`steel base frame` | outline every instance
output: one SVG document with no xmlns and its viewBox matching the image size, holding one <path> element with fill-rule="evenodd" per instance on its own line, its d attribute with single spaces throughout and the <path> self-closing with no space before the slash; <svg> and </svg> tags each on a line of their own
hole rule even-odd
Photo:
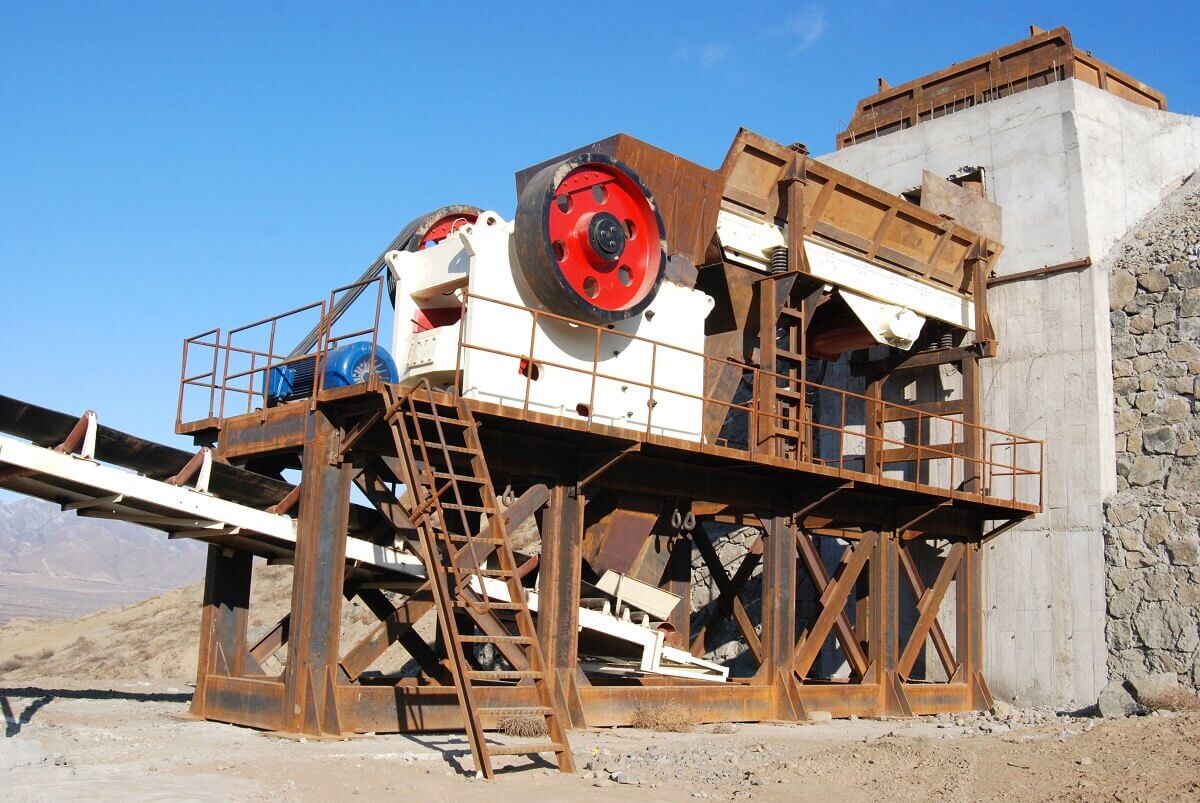
<svg viewBox="0 0 1200 803">
<path fill-rule="evenodd" d="M 940 566 L 929 580 L 909 550 L 930 535 L 908 524 L 922 501 L 891 490 L 871 508 L 838 500 L 863 489 L 794 471 L 771 479 L 744 476 L 746 465 L 698 467 L 690 454 L 643 453 L 631 445 L 583 434 L 568 442 L 553 430 L 483 417 L 480 436 L 496 486 L 514 488 L 524 518 L 539 508 L 542 548 L 537 565 L 541 605 L 537 629 L 556 695 L 562 695 L 572 728 L 629 725 L 640 706 L 669 701 L 685 705 L 696 722 L 804 721 L 814 710 L 838 716 L 897 717 L 990 708 L 991 698 L 982 674 L 982 611 L 979 579 L 984 513 L 955 530 Z M 464 726 L 454 689 L 446 683 L 436 646 L 415 640 L 411 627 L 433 604 L 417 590 L 397 608 L 361 583 L 344 558 L 350 494 L 362 466 L 387 455 L 346 454 L 343 443 L 369 453 L 372 439 L 362 434 L 379 394 L 363 393 L 348 414 L 330 403 L 265 411 L 243 421 L 228 419 L 221 440 L 245 452 L 278 454 L 281 441 L 302 465 L 291 613 L 254 645 L 246 642 L 252 557 L 217 543 L 209 545 L 196 688 L 190 711 L 194 716 L 282 733 L 334 737 L 357 733 L 455 730 Z M 578 623 L 587 503 L 594 494 L 631 487 L 669 508 L 692 510 L 701 524 L 690 534 L 675 532 L 661 585 L 689 599 L 692 550 L 709 553 L 708 523 L 758 522 L 762 542 L 746 554 L 750 569 L 719 577 L 720 599 L 705 618 L 676 616 L 674 642 L 702 654 L 705 638 L 725 616 L 734 620 L 758 666 L 754 674 L 721 685 L 646 676 L 623 679 L 589 678 L 578 664 Z M 381 620 L 373 633 L 346 651 L 339 642 L 342 600 L 357 593 Z M 386 679 L 363 673 L 395 641 L 400 641 L 426 670 L 420 678 Z M 477 690 L 481 707 L 535 706 L 532 686 L 493 686 Z M 847 678 L 818 677 L 812 668 L 834 643 L 850 668 Z M 759 622 L 739 597 L 759 560 L 762 565 L 762 608 Z M 941 660 L 947 680 L 935 683 L 917 676 L 917 658 L 927 652 Z M 951 585 L 954 589 L 953 646 L 936 617 Z M 804 578 L 817 590 L 816 614 L 807 620 L 797 616 Z M 286 642 L 289 651 L 283 673 L 266 676 L 261 663 Z M 844 554 L 830 573 L 816 546 L 821 541 L 844 545 Z M 916 621 L 903 628 L 901 611 L 909 598 Z M 400 528 L 395 512 L 376 506 Z"/>
</svg>

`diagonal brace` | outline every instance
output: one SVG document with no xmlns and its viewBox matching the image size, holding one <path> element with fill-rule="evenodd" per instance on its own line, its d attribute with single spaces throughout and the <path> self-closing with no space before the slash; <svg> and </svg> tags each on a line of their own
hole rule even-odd
<svg viewBox="0 0 1200 803">
<path fill-rule="evenodd" d="M 918 619 L 898 660 L 897 673 L 902 677 L 908 677 L 926 637 L 931 634 L 937 651 L 948 677 L 953 677 L 957 667 L 953 653 L 948 644 L 941 626 L 936 617 L 949 586 L 956 574 L 964 554 L 964 544 L 960 542 L 952 546 L 943 563 L 932 587 L 925 587 L 911 555 L 903 548 L 899 549 L 900 562 L 917 599 Z"/>
<path fill-rule="evenodd" d="M 827 594 L 832 595 L 830 578 L 809 533 L 797 528 L 797 542 L 798 550 L 816 590 L 822 599 L 823 607 Z M 869 662 L 845 610 L 839 610 L 834 625 L 836 636 L 850 664 L 853 674 L 861 678 L 865 675 Z M 843 556 L 842 567 L 853 553 L 848 547 Z"/>
<path fill-rule="evenodd" d="M 756 661 L 761 665 L 763 658 L 761 642 L 751 620 L 738 595 L 742 589 L 735 589 L 724 569 L 709 537 L 701 528 L 693 531 L 693 539 L 719 590 L 721 599 L 727 599 L 734 619 Z M 754 567 L 753 563 L 746 573 L 746 580 Z M 694 655 L 697 648 L 697 643 L 693 641 L 692 650 Z M 743 561 L 743 565 L 750 559 L 749 555 Z"/>
<path fill-rule="evenodd" d="M 840 569 L 831 587 L 822 593 L 822 610 L 813 626 L 804 639 L 797 644 L 793 658 L 793 669 L 799 678 L 806 677 L 827 637 L 842 613 L 849 595 L 877 542 L 880 534 L 872 532 L 865 534 L 855 547 L 847 547 L 852 550 L 849 560 Z M 843 642 L 843 648 L 848 656 L 851 652 Z M 853 641 L 852 631 L 846 641 Z"/>
</svg>

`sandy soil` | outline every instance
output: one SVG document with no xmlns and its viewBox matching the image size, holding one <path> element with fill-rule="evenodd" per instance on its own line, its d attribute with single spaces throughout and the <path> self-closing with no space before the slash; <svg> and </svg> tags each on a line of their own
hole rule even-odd
<svg viewBox="0 0 1200 803">
<path fill-rule="evenodd" d="M 127 605 L 162 593 L 162 589 L 146 588 L 102 582 L 38 575 L 0 573 L 0 625 L 15 618 L 72 618 L 110 607 Z"/>
<path fill-rule="evenodd" d="M 232 726 L 183 719 L 190 689 L 182 683 L 140 681 L 111 684 L 46 679 L 0 687 L 0 705 L 6 721 L 6 738 L 0 741 L 0 771 L 7 800 L 70 798 L 109 799 L 263 799 L 320 800 L 403 794 L 437 800 L 692 800 L 696 799 L 1036 801 L 1047 800 L 1200 800 L 1200 714 L 1155 715 L 1118 721 L 1061 717 L 1048 712 L 1020 712 L 1008 722 L 985 716 L 926 718 L 903 721 L 838 721 L 808 725 L 743 725 L 726 734 L 720 726 L 705 726 L 684 734 L 622 729 L 595 730 L 571 735 L 581 772 L 569 777 L 517 757 L 493 784 L 474 779 L 466 743 L 456 734 L 409 737 L 381 735 L 329 741 L 291 741 Z"/>
<path fill-rule="evenodd" d="M 107 608 L 77 619 L 16 619 L 0 626 L 0 687 L 46 677 L 61 677 L 104 682 L 114 678 L 169 680 L 194 679 L 201 611 L 202 584 L 197 583 L 122 607 Z M 255 568 L 252 586 L 248 637 L 253 640 L 266 633 L 290 607 L 291 567 L 262 565 Z M 342 644 L 353 644 L 378 622 L 358 599 L 343 604 Z M 397 643 L 372 666 L 388 673 L 400 672 L 410 659 L 406 651 Z M 431 614 L 416 627 L 422 636 L 430 639 L 437 624 Z M 287 656 L 285 647 L 279 658 Z M 280 668 L 272 661 L 271 669 Z"/>
</svg>

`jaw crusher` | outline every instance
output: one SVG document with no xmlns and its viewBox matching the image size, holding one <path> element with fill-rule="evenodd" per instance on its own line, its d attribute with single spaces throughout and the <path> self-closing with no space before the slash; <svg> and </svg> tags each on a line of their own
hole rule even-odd
<svg viewBox="0 0 1200 803">
<path fill-rule="evenodd" d="M 194 455 L 101 427 L 92 412 L 77 419 L 1 396 L 0 484 L 90 515 L 133 521 L 210 544 L 194 715 L 309 736 L 419 729 L 466 728 L 478 770 L 490 778 L 495 754 L 555 753 L 560 769 L 573 770 L 567 726 L 626 723 L 647 701 L 685 701 L 701 721 L 804 719 L 807 706 L 869 714 L 978 708 L 990 700 L 979 666 L 979 544 L 1040 509 L 1040 444 L 981 426 L 977 360 L 996 353 L 985 281 L 1001 249 L 996 239 L 953 222 L 999 215 L 984 198 L 944 182 L 914 205 L 744 129 L 717 170 L 706 168 L 621 133 L 517 173 L 514 217 L 464 204 L 440 208 L 409 223 L 357 281 L 320 302 L 223 333 L 217 329 L 185 340 L 176 431 L 196 439 Z M 245 629 L 252 555 L 295 565 L 292 609 L 271 632 L 251 644 Z M 962 378 L 957 398 L 905 406 L 882 395 L 890 372 L 954 363 Z M 512 712 L 545 718 L 548 742 L 495 745 L 483 735 Z M 730 577 L 706 527 L 749 524 L 761 530 Z M 712 636 L 728 619 L 758 667 L 747 677 L 709 656 Z M 381 622 L 344 655 L 338 636 L 342 599 L 359 598 Z M 906 544 L 936 537 L 954 541 L 934 585 L 926 589 Z M 899 568 L 925 607 L 907 647 L 898 650 Z M 949 681 L 931 686 L 909 676 L 927 635 L 934 640 Z M 691 610 L 692 555 L 700 556 L 720 595 L 703 615 Z M 823 384 L 828 366 L 852 354 L 867 383 L 863 394 Z M 379 676 L 370 667 L 395 642 L 419 665 L 415 677 Z M 827 639 L 840 643 L 851 674 L 835 683 L 813 668 Z M 821 614 L 802 631 L 797 619 L 800 565 L 818 591 Z M 959 639 L 951 649 L 934 614 L 953 580 Z M 288 352 L 275 341 L 281 323 L 310 313 L 318 321 Z M 369 325 L 338 334 L 337 324 L 375 290 Z M 762 600 L 756 623 L 739 597 L 761 562 Z M 415 635 L 414 624 L 434 610 L 440 638 L 431 646 Z M 818 537 L 844 550 L 832 575 L 814 545 Z M 289 658 L 278 674 L 264 668 L 286 643 Z M 860 585 L 861 626 L 845 612 Z M 245 345 L 255 331 L 269 333 L 265 346 Z M 1036 466 L 1018 453 L 1036 448 Z"/>
</svg>

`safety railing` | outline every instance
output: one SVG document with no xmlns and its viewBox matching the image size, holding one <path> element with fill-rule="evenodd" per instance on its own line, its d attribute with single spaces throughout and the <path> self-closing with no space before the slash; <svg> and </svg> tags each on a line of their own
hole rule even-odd
<svg viewBox="0 0 1200 803">
<path fill-rule="evenodd" d="M 698 401 L 705 412 L 715 407 L 724 411 L 725 429 L 733 431 L 714 444 L 785 463 L 823 467 L 849 479 L 866 477 L 881 482 L 964 493 L 1025 504 L 1042 505 L 1042 442 L 1004 431 L 745 364 L 735 364 L 742 372 L 741 392 L 729 400 L 665 385 L 657 378 L 662 366 L 673 360 L 701 361 L 706 376 L 711 367 L 729 368 L 731 362 L 678 346 L 485 296 L 463 294 L 464 317 L 468 306 L 495 305 L 528 314 L 529 336 L 516 351 L 478 340 L 489 333 L 464 325 L 459 327 L 455 377 L 462 377 L 466 355 L 474 352 L 512 360 L 513 369 L 524 377 L 524 397 L 504 401 L 526 413 L 538 405 L 532 392 L 539 373 L 551 368 L 587 377 L 588 401 L 577 404 L 575 414 L 590 427 L 599 422 L 595 405 L 599 384 L 609 381 L 639 388 L 646 393 L 647 412 L 641 430 L 647 435 L 655 433 L 655 407 L 668 396 Z M 539 333 L 545 321 L 557 321 L 589 334 L 592 344 L 591 361 L 571 362 L 538 353 Z M 642 378 L 605 370 L 601 344 L 612 337 L 649 347 L 648 370 Z M 945 442 L 931 439 L 944 434 Z"/>
<path fill-rule="evenodd" d="M 177 408 L 176 427 L 178 432 L 215 425 L 225 418 L 255 412 L 277 403 L 315 399 L 325 388 L 325 368 L 329 352 L 348 341 L 370 339 L 369 365 L 363 380 L 369 384 L 380 380 L 376 355 L 379 349 L 378 336 L 385 287 L 383 276 L 335 288 L 327 300 L 316 301 L 227 331 L 212 329 L 184 340 Z M 287 369 L 306 378 L 295 391 L 283 398 L 271 396 L 271 383 Z M 314 346 L 307 350 L 293 349 L 293 344 L 314 341 Z"/>
<path fill-rule="evenodd" d="M 589 427 L 603 423 L 595 408 L 600 383 L 619 383 L 645 392 L 646 415 L 641 430 L 648 434 L 672 430 L 673 421 L 655 421 L 656 406 L 671 397 L 699 403 L 703 414 L 716 408 L 724 422 L 722 435 L 709 444 L 795 467 L 814 466 L 849 479 L 865 479 L 917 489 L 949 491 L 1038 506 L 1042 505 L 1043 442 L 941 414 L 729 360 L 514 303 L 464 292 L 454 367 L 455 390 L 463 392 L 464 356 L 473 352 L 512 361 L 512 369 L 522 375 L 523 390 L 502 403 L 528 413 L 536 406 L 533 390 L 539 371 L 554 369 L 586 377 L 587 393 L 573 413 Z M 312 392 L 302 398 L 314 399 L 323 389 L 324 360 L 332 349 L 350 340 L 370 338 L 371 358 L 367 384 L 380 381 L 376 363 L 384 287 L 382 277 L 334 289 L 329 298 L 229 331 L 223 339 L 217 328 L 185 340 L 176 427 L 197 426 L 264 408 L 270 403 L 266 390 L 272 370 L 307 360 L 315 360 Z M 664 365 L 690 359 L 705 377 L 712 368 L 741 370 L 740 390 L 731 400 L 688 391 L 659 378 Z M 499 347 L 485 330 L 466 325 L 468 306 L 498 305 L 527 315 L 529 337 L 516 350 Z M 591 338 L 590 357 L 571 362 L 539 353 L 539 332 L 546 321 L 557 321 Z M 624 339 L 649 351 L 644 377 L 606 370 L 603 355 L 606 338 Z M 313 350 L 299 356 L 278 352 L 277 343 L 302 341 L 281 336 L 283 331 L 315 316 L 320 335 Z M 358 295 L 362 314 L 356 318 L 331 320 L 330 312 L 348 295 Z M 377 284 L 376 293 L 357 291 Z M 198 398 L 189 409 L 188 397 Z"/>
</svg>

